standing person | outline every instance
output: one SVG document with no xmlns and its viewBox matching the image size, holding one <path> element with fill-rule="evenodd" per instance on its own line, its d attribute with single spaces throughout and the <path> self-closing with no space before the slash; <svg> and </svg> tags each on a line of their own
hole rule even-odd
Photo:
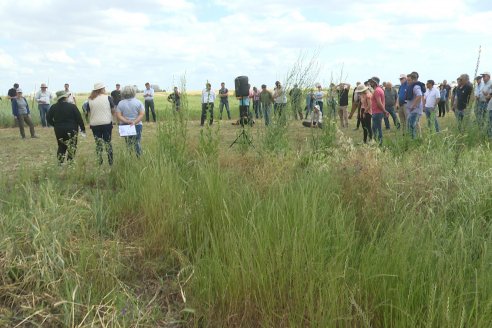
<svg viewBox="0 0 492 328">
<path fill-rule="evenodd" d="M 388 81 L 385 86 L 384 90 L 385 100 L 385 108 L 388 113 L 392 117 L 394 125 L 397 129 L 400 129 L 400 124 L 399 120 L 395 111 L 395 107 L 398 102 L 398 93 L 393 87 L 392 83 Z M 389 117 L 385 116 L 384 118 L 385 126 L 387 130 L 390 129 Z"/>
<path fill-rule="evenodd" d="M 490 78 L 490 72 L 485 72 L 481 74 L 482 78 L 481 88 L 476 100 L 477 104 L 477 109 L 479 116 L 481 119 L 479 127 L 483 129 L 487 121 L 487 108 L 488 100 L 486 96 L 489 93 L 492 86 L 492 82 Z"/>
<path fill-rule="evenodd" d="M 104 84 L 100 83 L 96 83 L 89 97 L 87 108 L 88 113 L 89 113 L 90 127 L 93 133 L 96 145 L 96 153 L 99 165 L 103 165 L 103 159 L 102 155 L 103 149 L 103 144 L 108 156 L 108 164 L 113 165 L 113 152 L 111 140 L 112 128 L 113 128 L 112 121 L 112 116 L 114 112 L 114 107 L 113 99 L 106 94 Z"/>
<path fill-rule="evenodd" d="M 19 89 L 19 85 L 18 83 L 14 83 L 12 88 L 9 89 L 7 95 L 7 100 L 8 98 L 11 102 L 11 106 L 13 112 L 14 105 L 14 102 L 17 97 L 17 89 Z M 14 122 L 17 127 L 18 122 L 17 118 L 15 118 L 14 121 Z"/>
<path fill-rule="evenodd" d="M 215 93 L 211 88 L 211 84 L 207 82 L 206 87 L 202 92 L 201 102 L 202 106 L 201 122 L 201 126 L 203 127 L 207 116 L 207 111 L 210 112 L 210 119 L 209 124 L 211 125 L 213 124 L 214 110 Z"/>
<path fill-rule="evenodd" d="M 361 82 L 356 82 L 356 86 L 352 95 L 352 102 L 351 111 L 348 118 L 351 119 L 356 110 L 357 110 L 357 119 L 356 128 L 354 128 L 354 131 L 358 130 L 361 123 L 361 119 L 360 114 L 361 116 L 360 109 L 360 95 L 356 90 L 359 85 L 361 85 Z"/>
<path fill-rule="evenodd" d="M 456 114 L 458 122 L 458 126 L 461 132 L 463 129 L 463 122 L 465 115 L 465 111 L 468 105 L 473 91 L 473 87 L 469 80 L 469 74 L 462 74 L 456 91 L 456 110 L 457 110 Z"/>
<path fill-rule="evenodd" d="M 25 139 L 24 122 L 28 124 L 30 130 L 31 138 L 38 138 L 35 134 L 34 125 L 32 121 L 30 116 L 30 112 L 28 103 L 26 99 L 23 95 L 22 89 L 18 88 L 16 92 L 16 97 L 11 99 L 12 103 L 12 113 L 18 124 L 20 132 L 22 139 Z"/>
<path fill-rule="evenodd" d="M 249 112 L 250 100 L 250 96 L 240 96 L 236 98 L 239 100 L 239 122 L 241 126 L 243 126 L 248 123 L 251 124 L 253 123 L 251 119 L 250 110 Z"/>
<path fill-rule="evenodd" d="M 369 81 L 370 86 L 374 89 L 371 100 L 372 118 L 372 129 L 374 137 L 378 140 L 379 144 L 382 145 L 383 139 L 382 123 L 384 115 L 389 115 L 385 108 L 385 100 L 384 93 L 383 89 L 379 85 L 380 81 L 378 77 L 372 77 Z"/>
<path fill-rule="evenodd" d="M 363 131 L 363 142 L 367 144 L 367 139 L 372 140 L 372 130 L 371 126 L 372 118 L 372 95 L 369 91 L 369 89 L 365 84 L 360 84 L 354 92 L 358 93 L 360 104 L 360 109 L 361 123 Z"/>
<path fill-rule="evenodd" d="M 342 83 L 338 86 L 337 90 L 338 96 L 338 116 L 339 114 L 341 128 L 348 128 L 348 109 L 347 111 L 349 101 L 349 97 L 348 97 L 350 89 L 350 84 L 346 83 Z"/>
<path fill-rule="evenodd" d="M 114 105 L 117 106 L 118 106 L 119 102 L 120 102 L 122 97 L 120 88 L 120 84 L 118 82 L 115 86 L 115 91 L 114 89 L 111 93 L 111 97 L 113 98 Z"/>
<path fill-rule="evenodd" d="M 225 87 L 225 83 L 223 82 L 221 83 L 221 87 L 219 90 L 219 98 L 220 102 L 219 103 L 219 117 L 221 121 L 222 119 L 223 108 L 225 107 L 229 121 L 231 117 L 229 102 L 228 103 L 229 90 Z"/>
<path fill-rule="evenodd" d="M 47 122 L 54 127 L 54 131 L 58 146 L 57 157 L 59 163 L 63 163 L 66 155 L 67 161 L 71 162 L 76 153 L 78 132 L 80 127 L 81 133 L 85 134 L 85 126 L 81 115 L 78 109 L 74 104 L 67 102 L 69 94 L 62 90 L 57 92 L 56 93 L 56 103 L 52 105 L 47 114 Z"/>
<path fill-rule="evenodd" d="M 64 91 L 70 95 L 67 98 L 67 102 L 71 103 L 75 105 L 76 105 L 76 100 L 74 95 L 69 89 L 69 85 L 70 84 L 66 83 L 64 85 Z"/>
<path fill-rule="evenodd" d="M 304 121 L 302 122 L 303 126 L 307 127 L 316 128 L 321 128 L 323 127 L 322 118 L 323 115 L 320 109 L 319 105 L 315 105 L 313 109 L 313 111 L 311 115 L 311 120 L 309 121 Z"/>
<path fill-rule="evenodd" d="M 263 118 L 262 112 L 260 108 L 260 92 L 255 85 L 253 88 L 252 98 L 253 100 L 253 108 L 255 113 L 256 119 L 261 118 Z"/>
<path fill-rule="evenodd" d="M 177 87 L 175 86 L 173 90 L 173 92 L 168 95 L 167 100 L 172 103 L 175 111 L 178 112 L 180 111 L 181 103 L 181 95 Z"/>
<path fill-rule="evenodd" d="M 449 104 L 449 100 L 452 95 L 451 94 L 451 87 L 447 82 L 447 80 L 443 80 L 442 84 L 443 86 L 446 90 L 445 108 L 445 111 L 448 112 L 450 111 Z"/>
<path fill-rule="evenodd" d="M 315 103 L 314 97 L 314 93 L 313 89 L 311 89 L 307 92 L 306 97 L 306 104 L 305 111 L 306 111 L 305 115 L 305 119 L 307 119 L 309 114 L 310 114 L 314 106 L 314 101 Z"/>
<path fill-rule="evenodd" d="M 262 91 L 260 93 L 260 99 L 261 109 L 262 109 L 265 121 L 265 125 L 268 126 L 270 123 L 270 116 L 272 104 L 274 101 L 272 93 L 268 90 L 265 84 L 264 83 L 261 87 Z"/>
<path fill-rule="evenodd" d="M 275 87 L 273 96 L 274 102 L 274 115 L 280 117 L 278 118 L 282 117 L 284 111 L 287 103 L 287 97 L 284 89 L 279 81 L 275 81 Z"/>
<path fill-rule="evenodd" d="M 441 84 L 439 87 L 440 96 L 438 105 L 439 111 L 439 116 L 437 117 L 444 117 L 446 112 L 446 107 L 447 91 L 445 87 Z"/>
<path fill-rule="evenodd" d="M 136 135 L 132 136 L 126 136 L 125 140 L 127 147 L 131 150 L 133 147 L 138 158 L 142 154 L 141 139 L 143 126 L 142 125 L 142 120 L 145 114 L 144 106 L 141 101 L 135 98 L 136 92 L 135 87 L 128 85 L 123 88 L 121 95 L 123 99 L 119 103 L 116 109 L 116 115 L 120 124 L 135 126 L 136 131 Z"/>
<path fill-rule="evenodd" d="M 407 117 L 408 113 L 406 110 L 406 95 L 408 87 L 408 85 L 407 76 L 404 74 L 400 74 L 400 86 L 398 90 L 398 100 L 396 104 L 396 108 L 398 111 L 399 118 L 402 125 L 403 134 L 405 133 L 407 125 Z"/>
<path fill-rule="evenodd" d="M 294 84 L 294 87 L 289 91 L 289 95 L 291 98 L 291 105 L 294 116 L 297 121 L 299 119 L 302 120 L 303 116 L 301 105 L 302 97 L 302 92 L 300 88 L 299 89 L 298 84 Z"/>
<path fill-rule="evenodd" d="M 320 108 L 320 110 L 323 114 L 323 108 L 324 102 L 323 104 L 324 94 L 321 84 L 317 83 L 319 84 L 316 85 L 317 91 L 315 91 L 313 95 L 314 97 L 314 105 L 318 105 Z"/>
<path fill-rule="evenodd" d="M 154 101 L 154 90 L 155 89 L 151 88 L 149 81 L 145 85 L 146 89 L 145 89 L 143 94 L 145 106 L 145 112 L 146 122 L 149 122 L 149 108 L 152 113 L 153 122 L 155 123 L 156 121 L 156 117 Z"/>
<path fill-rule="evenodd" d="M 328 112 L 330 115 L 332 120 L 336 121 L 336 110 L 337 102 L 335 94 L 336 94 L 336 87 L 334 83 L 331 83 L 330 86 L 329 90 L 327 94 L 327 102 Z"/>
<path fill-rule="evenodd" d="M 436 115 L 436 106 L 440 100 L 440 93 L 437 88 L 434 87 L 435 82 L 432 80 L 428 80 L 426 84 L 427 90 L 424 95 L 423 105 L 427 119 L 428 127 L 432 132 L 432 121 L 434 121 L 435 128 L 436 132 L 440 132 L 439 124 Z"/>
<path fill-rule="evenodd" d="M 43 127 L 47 127 L 48 125 L 46 118 L 46 116 L 50 107 L 50 103 L 52 99 L 52 93 L 47 90 L 47 86 L 45 83 L 41 83 L 40 91 L 38 91 L 35 96 L 35 99 L 38 104 L 38 108 L 40 112 L 40 115 L 41 123 Z"/>
<path fill-rule="evenodd" d="M 484 84 L 482 80 L 482 76 L 480 75 L 475 77 L 476 85 L 474 89 L 475 106 L 474 111 L 476 122 L 479 128 L 479 129 L 483 126 L 483 122 L 485 118 L 485 113 L 487 105 L 487 104 L 480 101 L 480 96 L 482 93 L 482 91 Z"/>
<path fill-rule="evenodd" d="M 418 125 L 421 114 L 422 116 L 423 110 L 422 102 L 423 94 L 422 89 L 420 83 L 416 74 L 412 72 L 412 73 L 407 76 L 408 88 L 406 94 L 407 125 L 413 139 L 415 139 L 417 135 Z"/>
</svg>

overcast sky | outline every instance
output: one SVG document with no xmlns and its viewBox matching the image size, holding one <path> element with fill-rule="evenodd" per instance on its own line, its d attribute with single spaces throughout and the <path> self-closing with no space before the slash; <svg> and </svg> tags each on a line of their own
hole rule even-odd
<svg viewBox="0 0 492 328">
<path fill-rule="evenodd" d="M 69 82 L 73 92 L 89 91 L 95 82 L 104 82 L 111 91 L 115 83 L 143 85 L 147 81 L 166 89 L 180 84 L 184 76 L 187 90 L 200 90 L 208 79 L 216 89 L 222 80 L 233 90 L 235 76 L 248 75 L 252 85 L 266 84 L 271 87 L 275 80 L 284 80 L 287 73 L 301 53 L 308 59 L 314 55 L 319 63 L 320 73 L 316 80 L 323 84 L 330 83 L 332 74 L 337 83 L 343 70 L 342 79 L 352 84 L 375 75 L 397 83 L 399 73 L 420 72 L 421 79 L 454 80 L 461 73 L 474 74 L 478 53 L 478 46 L 482 46 L 481 71 L 492 70 L 492 28 L 487 26 L 492 20 L 492 2 L 488 0 L 418 0 L 408 1 L 386 0 L 365 1 L 305 0 L 238 0 L 234 1 L 214 0 L 207 1 L 183 0 L 100 1 L 22 0 L 13 1 L 0 0 L 0 94 L 5 94 L 15 81 L 26 91 L 32 91 L 43 82 L 49 83 L 51 92 L 63 88 L 64 82 Z"/>
</svg>

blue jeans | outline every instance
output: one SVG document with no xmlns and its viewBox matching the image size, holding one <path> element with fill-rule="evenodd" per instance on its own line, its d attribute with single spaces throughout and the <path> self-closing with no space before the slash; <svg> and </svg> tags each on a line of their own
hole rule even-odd
<svg viewBox="0 0 492 328">
<path fill-rule="evenodd" d="M 142 152 L 141 141 L 142 132 L 143 128 L 142 124 L 139 124 L 135 125 L 137 135 L 133 136 L 129 136 L 125 137 L 125 141 L 127 146 L 130 150 L 134 147 L 137 157 L 141 157 L 140 156 Z"/>
<path fill-rule="evenodd" d="M 489 110 L 488 113 L 489 118 L 488 123 L 488 132 L 489 138 L 492 138 L 492 110 Z"/>
<path fill-rule="evenodd" d="M 486 121 L 487 107 L 488 102 L 485 102 L 477 100 L 475 106 L 475 113 L 477 124 L 480 126 L 478 127 L 483 127 Z"/>
<path fill-rule="evenodd" d="M 270 124 L 270 120 L 271 104 L 267 104 L 263 103 L 261 104 L 262 108 L 265 122 L 266 127 L 267 126 Z"/>
<path fill-rule="evenodd" d="M 395 127 L 400 128 L 400 123 L 395 110 L 394 106 L 389 107 L 385 108 L 389 113 L 392 118 Z M 384 116 L 384 120 L 386 129 L 390 129 L 389 117 Z"/>
<path fill-rule="evenodd" d="M 40 104 L 39 103 L 38 108 L 40 112 L 40 117 L 42 126 L 45 127 L 49 126 L 47 122 L 46 117 L 48 111 L 50 107 L 50 105 L 48 104 Z"/>
<path fill-rule="evenodd" d="M 381 146 L 383 138 L 382 126 L 382 122 L 384 115 L 384 113 L 376 113 L 372 115 L 372 129 L 374 138 L 378 141 Z"/>
<path fill-rule="evenodd" d="M 436 116 L 436 112 L 435 108 L 425 107 L 425 109 L 424 109 L 426 114 L 428 126 L 431 131 L 432 129 L 432 122 L 430 121 L 434 120 L 434 123 L 436 132 L 439 132 L 440 130 L 438 121 Z"/>
<path fill-rule="evenodd" d="M 229 121 L 231 118 L 229 103 L 228 101 L 222 101 L 221 99 L 220 103 L 219 108 L 219 117 L 220 121 L 222 119 L 222 115 L 224 106 L 225 106 Z"/>
<path fill-rule="evenodd" d="M 417 135 L 417 124 L 419 120 L 420 116 L 420 114 L 415 110 L 411 112 L 409 112 L 407 120 L 408 124 L 408 131 L 411 133 L 412 139 L 415 139 Z"/>
<path fill-rule="evenodd" d="M 156 121 L 156 117 L 154 101 L 153 99 L 149 99 L 144 101 L 145 107 L 145 112 L 146 122 L 149 122 L 149 108 L 152 114 L 153 120 L 155 123 Z"/>
</svg>

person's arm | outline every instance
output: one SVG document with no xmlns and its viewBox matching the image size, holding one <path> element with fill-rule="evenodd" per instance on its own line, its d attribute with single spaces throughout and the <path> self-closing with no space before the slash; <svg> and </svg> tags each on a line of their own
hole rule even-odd
<svg viewBox="0 0 492 328">
<path fill-rule="evenodd" d="M 423 102 L 423 106 L 425 109 L 427 101 L 427 96 L 428 98 L 429 94 L 425 95 L 424 93 Z"/>
<path fill-rule="evenodd" d="M 376 103 L 379 108 L 384 112 L 382 113 L 387 113 L 387 110 L 386 112 L 385 107 L 382 102 L 381 97 L 376 97 Z"/>
<path fill-rule="evenodd" d="M 111 111 L 113 113 L 115 113 L 116 106 L 115 105 L 112 97 L 108 96 L 108 100 L 110 105 Z"/>
<path fill-rule="evenodd" d="M 52 106 L 48 111 L 46 115 L 46 119 L 47 123 L 51 126 L 53 126 L 55 125 L 54 118 L 54 111 Z"/>
<path fill-rule="evenodd" d="M 79 127 L 81 132 L 84 133 L 85 133 L 85 125 L 82 118 L 81 114 L 78 108 L 74 104 L 73 111 L 76 118 L 76 121 Z M 49 113 L 51 110 L 48 112 Z"/>
</svg>

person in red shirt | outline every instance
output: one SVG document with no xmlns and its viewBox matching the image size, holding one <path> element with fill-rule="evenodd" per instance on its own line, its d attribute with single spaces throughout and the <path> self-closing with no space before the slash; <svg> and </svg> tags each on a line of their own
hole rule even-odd
<svg viewBox="0 0 492 328">
<path fill-rule="evenodd" d="M 385 115 L 388 116 L 389 114 L 385 108 L 385 98 L 383 89 L 379 86 L 380 80 L 378 77 L 373 77 L 369 79 L 369 83 L 374 90 L 373 95 L 371 100 L 372 114 L 372 129 L 374 137 L 378 140 L 379 144 L 382 145 L 383 138 L 382 125 L 382 121 Z"/>
</svg>

